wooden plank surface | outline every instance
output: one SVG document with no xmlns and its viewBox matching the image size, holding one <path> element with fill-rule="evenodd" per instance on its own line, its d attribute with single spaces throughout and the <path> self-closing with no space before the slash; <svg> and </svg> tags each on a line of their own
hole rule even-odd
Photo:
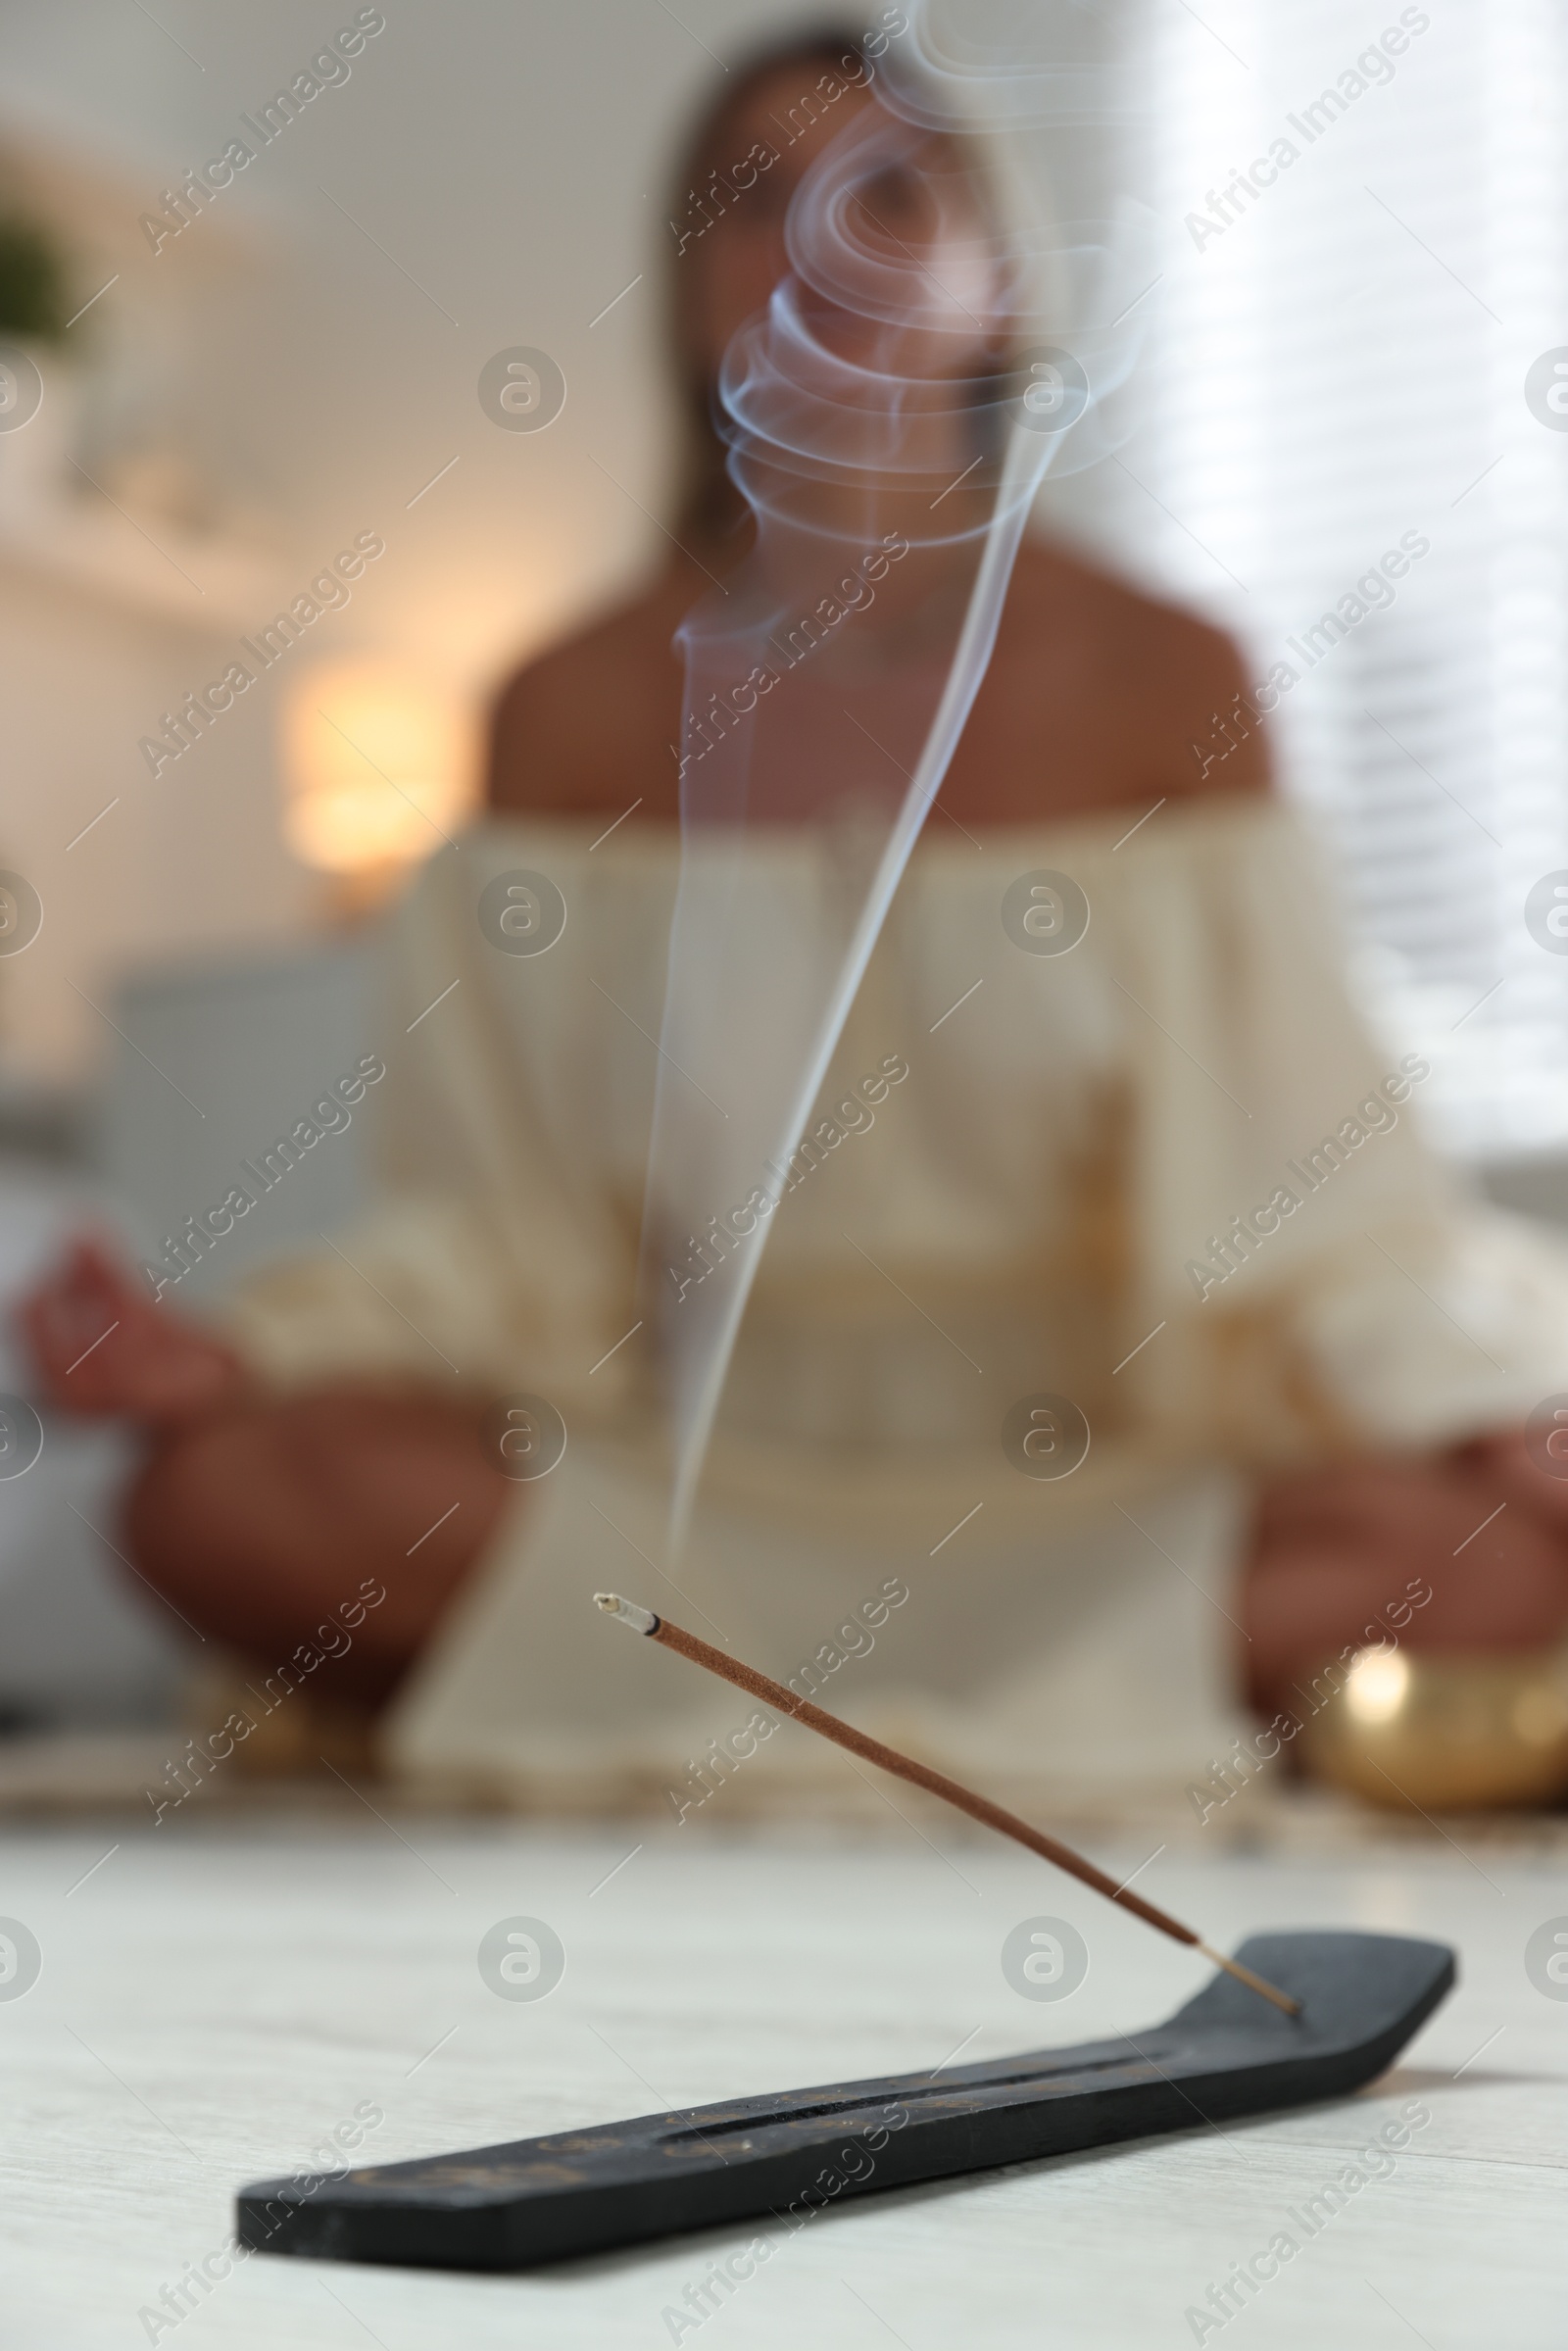
<svg viewBox="0 0 1568 2351">
<path fill-rule="evenodd" d="M 384 2161 L 739 2094 L 1063 2043 L 1158 2021 L 1202 1981 L 1203 1967 L 1048 1870 L 977 1842 L 871 1841 L 808 1834 L 742 1840 L 640 1826 L 576 1832 L 365 1813 L 363 1829 L 342 1820 L 10 1829 L 1 1842 L 0 1910 L 37 1936 L 43 1971 L 24 1998 L 0 1999 L 0 2278 L 8 2351 L 95 2351 L 149 2342 L 318 2351 L 703 2345 L 705 2351 L 946 2351 L 968 2344 L 1103 2351 L 1220 2341 L 1270 2347 L 1561 2350 L 1568 2269 L 1564 2210 L 1568 2007 L 1534 1986 L 1524 1965 L 1529 1935 L 1568 1907 L 1561 1867 L 1466 1838 L 1305 1858 L 1160 1853 L 1137 1882 L 1227 1946 L 1260 1927 L 1335 1924 L 1433 1935 L 1460 1948 L 1462 1984 L 1384 2083 L 1343 2104 L 905 2192 L 763 2232 L 771 2248 L 738 2283 L 703 2285 L 748 2239 L 737 2229 L 519 2278 L 481 2279 L 254 2257 L 186 2304 L 161 2298 L 206 2257 L 220 2271 L 235 2186 L 311 2163 L 313 2148 L 372 2117 L 355 2160 Z M 1088 1942 L 1089 1977 L 1066 2000 L 1023 1999 L 1002 1975 L 1001 1944 L 1021 1919 L 1065 1918 Z M 500 1920 L 542 1918 L 565 1946 L 565 1975 L 545 1999 L 502 1999 L 481 1979 L 477 1946 Z M 1430 2120 L 1313 2234 L 1291 2219 L 1412 2100 Z M 1301 2246 L 1234 2317 L 1216 2324 L 1208 2290 L 1286 2230 Z M 1125 1874 L 1149 1851 L 1102 1843 L 1096 1856 Z"/>
</svg>

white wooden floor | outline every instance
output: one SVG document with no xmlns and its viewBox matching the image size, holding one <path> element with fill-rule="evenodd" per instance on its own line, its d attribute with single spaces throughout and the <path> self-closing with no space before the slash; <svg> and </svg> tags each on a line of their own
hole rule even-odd
<svg viewBox="0 0 1568 2351">
<path fill-rule="evenodd" d="M 1568 2307 L 1568 2007 L 1532 1987 L 1523 1957 L 1532 1931 L 1568 1908 L 1562 1866 L 1446 1842 L 1289 1861 L 1167 1853 L 1139 1885 L 1224 1944 L 1260 1926 L 1340 1924 L 1433 1935 L 1460 1946 L 1464 1981 L 1392 2076 L 1355 2101 L 891 2195 L 816 2218 L 696 2329 L 663 2315 L 746 2233 L 737 2229 L 519 2278 L 468 2278 L 253 2257 L 173 2325 L 160 2295 L 227 2238 L 236 2185 L 291 2169 L 365 2101 L 385 2112 L 358 2160 L 389 2160 L 749 2092 L 1019 2050 L 1156 2022 L 1193 1989 L 1203 1969 L 1044 1867 L 979 1843 L 733 1842 L 661 1830 L 578 1833 L 366 1815 L 363 1828 L 290 1821 L 7 1831 L 0 1842 L 0 1909 L 38 1937 L 43 1971 L 24 1998 L 0 1999 L 0 2327 L 7 2351 L 101 2351 L 152 2341 L 268 2351 L 644 2350 L 701 2338 L 702 2351 L 968 2351 L 968 2346 L 1146 2351 L 1201 2340 L 1277 2351 L 1562 2349 Z M 1388 2179 L 1375 2180 L 1227 2327 L 1199 2333 L 1187 2315 L 1412 2097 L 1431 2112 Z M 998 1952 L 1010 1926 L 1042 1913 L 1075 1922 L 1092 1953 L 1089 1980 L 1063 2003 L 1026 2002 L 1003 1980 Z M 487 1928 L 520 1914 L 549 1921 L 568 1955 L 564 1980 L 540 2002 L 502 2000 L 480 1981 L 475 1951 Z"/>
</svg>

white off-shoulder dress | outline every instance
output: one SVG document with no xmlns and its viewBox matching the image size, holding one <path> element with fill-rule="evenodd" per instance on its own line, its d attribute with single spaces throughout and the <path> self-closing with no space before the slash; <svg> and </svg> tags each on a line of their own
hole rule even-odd
<svg viewBox="0 0 1568 2351">
<path fill-rule="evenodd" d="M 588 1807 L 642 1799 L 732 1811 L 847 1781 L 846 1760 L 794 1726 L 762 1731 L 748 1700 L 593 1611 L 596 1589 L 624 1591 L 890 1739 L 989 1785 L 1171 1783 L 1205 1772 L 1243 1716 L 1237 1568 L 1250 1480 L 1264 1467 L 1371 1447 L 1419 1447 L 1518 1421 L 1568 1382 L 1568 1251 L 1470 1199 L 1419 1139 L 1424 1063 L 1406 1039 L 1374 1043 L 1347 998 L 1342 944 L 1310 841 L 1279 806 L 1218 800 L 1164 808 L 1131 835 L 1118 817 L 985 834 L 928 828 L 901 885 L 810 1127 L 821 1139 L 773 1214 L 688 1545 L 667 1551 L 668 1480 L 635 1273 L 678 841 L 670 834 L 555 820 L 490 821 L 433 859 L 387 926 L 381 1029 L 384 1195 L 341 1251 L 270 1268 L 231 1300 L 231 1324 L 254 1364 L 284 1385 L 370 1369 L 419 1376 L 488 1402 L 542 1396 L 566 1425 L 565 1454 L 518 1499 L 393 1707 L 386 1746 L 400 1769 L 518 1801 Z M 476 913 L 486 884 L 519 868 L 551 878 L 568 918 L 547 954 L 498 953 Z M 809 933 L 819 894 L 841 886 L 833 844 L 784 835 L 758 845 L 759 889 Z M 1041 953 L 1002 911 L 1020 875 L 1066 874 L 1088 900 L 1088 929 L 1068 953 Z"/>
</svg>

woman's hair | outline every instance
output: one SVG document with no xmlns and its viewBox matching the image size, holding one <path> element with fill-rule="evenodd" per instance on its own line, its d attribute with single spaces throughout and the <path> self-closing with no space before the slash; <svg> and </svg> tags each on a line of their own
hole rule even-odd
<svg viewBox="0 0 1568 2351">
<path fill-rule="evenodd" d="M 681 446 L 675 528 L 679 537 L 714 541 L 734 531 L 745 517 L 747 508 L 725 469 L 726 449 L 715 421 L 716 386 L 699 354 L 690 323 L 696 284 L 694 273 L 681 274 L 682 237 L 670 262 L 668 317 L 681 423 Z M 669 215 L 672 226 L 685 217 L 698 234 L 707 213 L 694 210 L 703 182 L 742 162 L 725 139 L 730 125 L 760 85 L 797 65 L 814 80 L 848 64 L 864 71 L 859 32 L 828 24 L 816 31 L 797 32 L 755 51 L 726 73 L 721 88 L 692 123 L 678 155 Z"/>
</svg>

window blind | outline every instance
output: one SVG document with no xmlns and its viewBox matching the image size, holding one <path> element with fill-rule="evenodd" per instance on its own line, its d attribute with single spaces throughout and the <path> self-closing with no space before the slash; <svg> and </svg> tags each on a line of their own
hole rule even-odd
<svg viewBox="0 0 1568 2351">
<path fill-rule="evenodd" d="M 1098 530 L 1239 635 L 1260 702 L 1275 703 L 1287 788 L 1316 818 L 1338 867 L 1364 1006 L 1391 1043 L 1432 1058 L 1428 1112 L 1440 1142 L 1463 1156 L 1499 1157 L 1568 1144 L 1568 955 L 1525 906 L 1533 886 L 1568 863 L 1568 434 L 1549 398 L 1552 351 L 1568 344 L 1567 21 L 1554 0 L 1382 5 L 1350 0 L 1148 0 L 1117 23 L 1118 49 L 1144 86 L 1150 128 L 1131 167 L 1158 221 L 1158 269 L 1130 439 L 1093 478 Z"/>
</svg>

